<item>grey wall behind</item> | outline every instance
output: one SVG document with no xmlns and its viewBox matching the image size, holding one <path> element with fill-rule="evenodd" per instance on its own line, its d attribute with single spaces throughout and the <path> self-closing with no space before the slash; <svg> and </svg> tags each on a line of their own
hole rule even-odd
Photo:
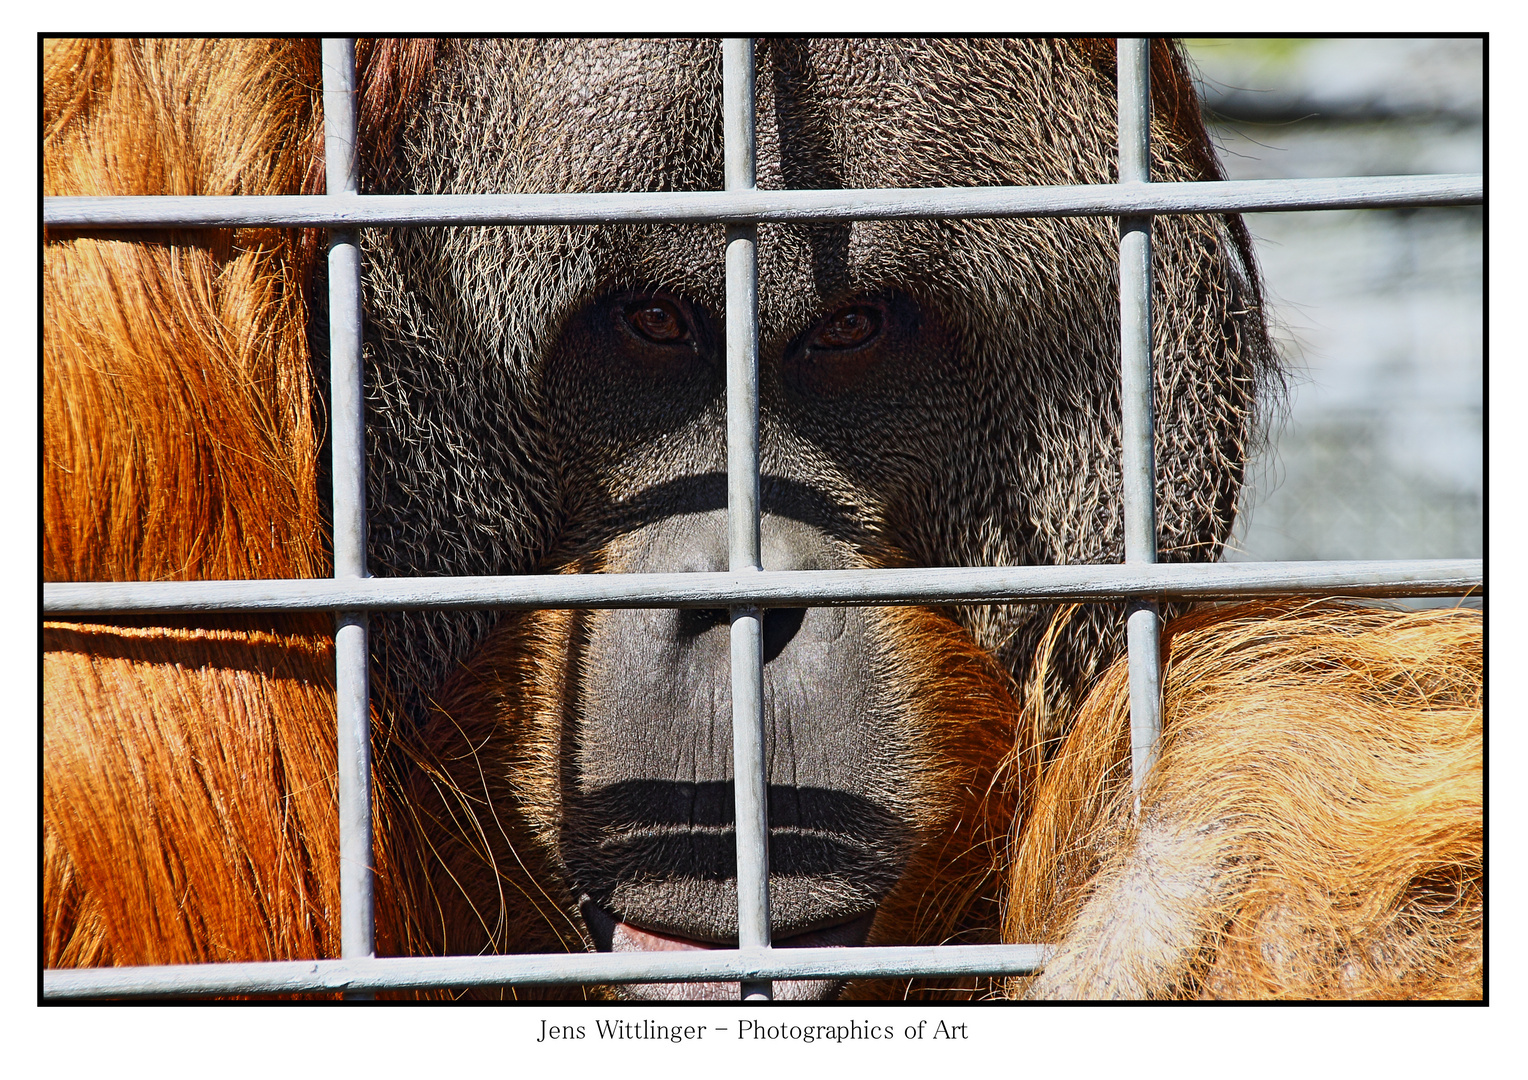
<svg viewBox="0 0 1528 1080">
<path fill-rule="evenodd" d="M 1271 418 L 1268 447 L 1256 461 L 1229 560 L 1480 557 L 1483 545 L 1483 214 L 1475 207 L 1250 215 L 1280 344 L 1293 375 L 1287 413 Z M 1483 46 L 1479 40 L 1190 39 L 1189 48 L 1230 178 L 1477 172 L 1483 170 Z"/>
</svg>

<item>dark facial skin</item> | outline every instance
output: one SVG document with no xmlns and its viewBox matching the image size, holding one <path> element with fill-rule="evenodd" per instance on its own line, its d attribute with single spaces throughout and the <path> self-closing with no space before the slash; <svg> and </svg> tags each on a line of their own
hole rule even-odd
<svg viewBox="0 0 1528 1080">
<path fill-rule="evenodd" d="M 736 941 L 729 632 L 725 611 L 655 609 L 583 613 L 573 640 L 562 746 L 577 748 L 566 756 L 560 853 L 598 943 L 657 934 L 717 946 Z M 766 612 L 764 637 L 766 750 L 770 768 L 772 915 L 776 938 L 843 944 L 863 942 L 879 904 L 900 878 L 918 827 L 904 795 L 919 784 L 886 672 L 892 650 L 872 609 L 776 609 Z M 591 515 L 580 545 L 609 572 L 713 571 L 726 569 L 725 481 L 715 467 L 723 459 L 721 327 L 705 305 L 670 290 L 613 292 L 570 320 L 548 370 L 548 396 L 568 467 L 594 473 L 582 487 L 610 490 L 626 472 L 641 472 L 650 486 Z M 864 536 L 854 516 L 801 463 L 873 457 L 874 424 L 841 433 L 842 417 L 927 400 L 927 383 L 949 360 L 937 327 L 905 293 L 887 291 L 844 299 L 761 357 L 766 434 L 774 448 L 764 474 L 761 538 L 765 569 L 834 569 L 863 564 Z M 833 983 L 806 983 L 793 991 L 810 996 L 833 991 Z M 668 459 L 673 476 L 663 481 L 649 463 Z"/>
</svg>

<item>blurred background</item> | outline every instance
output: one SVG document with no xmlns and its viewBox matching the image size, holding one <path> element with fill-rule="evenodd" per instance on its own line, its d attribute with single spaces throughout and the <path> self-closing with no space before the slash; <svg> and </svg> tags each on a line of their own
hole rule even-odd
<svg viewBox="0 0 1528 1080">
<path fill-rule="evenodd" d="M 1483 553 L 1483 215 L 1480 207 L 1246 215 L 1257 245 L 1278 343 L 1292 373 L 1287 411 L 1269 418 L 1268 445 L 1256 459 L 1228 560 L 1480 557 Z M 1483 45 L 1479 39 L 1189 39 L 1186 44 L 1230 179 L 1483 172 Z"/>
</svg>

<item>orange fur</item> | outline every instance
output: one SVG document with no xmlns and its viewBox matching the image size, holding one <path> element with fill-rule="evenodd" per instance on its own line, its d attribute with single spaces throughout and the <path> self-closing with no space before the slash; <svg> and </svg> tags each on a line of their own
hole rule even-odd
<svg viewBox="0 0 1528 1080">
<path fill-rule="evenodd" d="M 44 965 L 53 967 L 318 958 L 339 955 L 339 872 L 332 638 L 320 632 L 321 618 L 299 633 L 255 629 L 243 618 L 227 628 L 110 627 L 50 622 L 44 629 L 44 674 L 47 697 L 44 730 Z M 386 954 L 417 952 L 411 865 L 400 857 L 394 784 L 384 763 L 374 784 L 379 951 Z"/>
<path fill-rule="evenodd" d="M 316 480 L 318 440 L 312 417 L 301 284 L 308 268 L 293 263 L 293 235 L 275 229 L 125 236 L 49 233 L 44 250 L 44 576 L 49 580 L 132 580 L 313 576 L 327 572 Z M 311 48 L 297 44 L 90 41 L 48 43 L 48 102 L 59 111 L 45 114 L 44 191 L 57 194 L 272 194 L 295 190 L 305 169 L 315 106 L 300 71 Z"/>
<path fill-rule="evenodd" d="M 1010 875 L 1004 939 L 1060 943 L 1060 953 L 1033 986 L 1020 979 L 1012 990 L 1046 996 L 1303 998 L 1478 997 L 1482 994 L 1482 646 L 1480 614 L 1463 609 L 1399 612 L 1293 601 L 1247 605 L 1190 616 L 1167 630 L 1162 757 L 1142 793 L 1141 819 L 1132 821 L 1128 745 L 1128 674 L 1122 661 L 1111 669 L 1086 700 L 1069 739 L 1028 807 Z"/>
<path fill-rule="evenodd" d="M 122 626 L 44 625 L 44 966 L 60 966 L 337 956 L 338 896 L 332 634 L 323 616 Z M 44 251 L 44 576 L 46 580 L 177 580 L 317 576 L 328 572 L 327 535 L 317 489 L 319 434 L 313 415 L 303 287 L 312 265 L 314 238 L 282 229 L 124 234 L 48 231 Z M 44 189 L 46 194 L 275 194 L 311 190 L 322 175 L 316 42 L 63 40 L 44 43 Z M 379 947 L 415 951 L 404 893 L 412 880 L 393 858 L 389 784 L 378 784 Z"/>
<path fill-rule="evenodd" d="M 561 727 L 561 669 L 557 663 L 561 637 L 576 620 L 574 611 L 558 610 L 512 614 L 504 619 L 470 661 L 445 684 L 418 758 L 408 800 L 423 821 L 434 851 L 432 893 L 440 907 L 431 925 L 439 949 L 452 953 L 579 950 L 587 946 L 581 923 L 547 892 L 548 864 L 557 825 L 558 740 Z"/>
<path fill-rule="evenodd" d="M 49 625 L 44 638 L 44 796 L 45 966 L 327 955 L 334 941 L 336 841 L 314 802 L 333 787 L 332 669 L 317 620 L 285 618 L 268 629 L 142 629 Z M 324 538 L 316 485 L 318 438 L 312 419 L 300 278 L 291 235 L 273 230 L 122 237 L 49 233 L 44 251 L 44 577 L 49 580 L 175 579 L 310 576 L 325 572 Z M 316 59 L 304 43 L 55 41 L 45 47 L 44 185 L 46 194 L 270 193 L 294 189 L 306 167 L 305 139 L 314 118 L 311 82 L 299 71 Z M 289 900 L 267 895 L 274 882 L 291 885 Z"/>
<path fill-rule="evenodd" d="M 186 962 L 328 955 L 335 943 L 337 845 L 323 820 L 334 815 L 334 744 L 320 736 L 333 700 L 322 637 L 308 635 L 53 624 L 45 628 L 44 663 L 50 710 L 44 729 L 44 832 L 57 857 L 46 860 L 45 909 L 55 915 L 46 946 L 49 965 Z M 218 717 L 217 726 L 185 723 L 186 715 Z M 227 869 L 226 875 L 202 872 L 202 859 Z"/>
<path fill-rule="evenodd" d="M 995 940 L 1000 911 L 1001 867 L 1006 862 L 1008 833 L 1020 798 L 1020 777 L 1013 767 L 1013 740 L 1021 712 L 1010 677 L 950 618 L 925 608 L 881 608 L 886 645 L 898 657 L 897 690 L 916 733 L 911 742 L 924 748 L 918 792 L 920 836 L 902 880 L 880 906 L 870 944 L 961 944 Z M 989 991 L 988 979 L 952 981 L 866 982 L 852 985 L 845 993 L 849 998 L 897 996 L 937 1000 Z"/>
</svg>

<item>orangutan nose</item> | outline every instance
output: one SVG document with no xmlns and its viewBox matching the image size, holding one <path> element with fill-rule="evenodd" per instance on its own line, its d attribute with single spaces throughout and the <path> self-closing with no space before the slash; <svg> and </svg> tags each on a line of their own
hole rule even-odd
<svg viewBox="0 0 1528 1080">
<path fill-rule="evenodd" d="M 568 735 L 574 776 L 565 791 L 560 853 L 579 890 L 614 918 L 651 932 L 697 941 L 736 941 L 735 855 L 730 627 L 726 610 L 631 609 L 587 613 L 577 665 L 577 706 Z M 772 924 L 780 937 L 854 920 L 872 911 L 901 875 L 911 830 L 882 791 L 869 784 L 884 756 L 902 742 L 884 680 L 875 677 L 874 608 L 778 608 L 764 614 L 763 679 Z M 725 511 L 666 517 L 613 545 L 607 568 L 618 571 L 705 571 L 726 566 Z M 819 570 L 845 565 L 838 548 L 820 528 L 785 516 L 765 513 L 760 525 L 764 569 Z"/>
</svg>

